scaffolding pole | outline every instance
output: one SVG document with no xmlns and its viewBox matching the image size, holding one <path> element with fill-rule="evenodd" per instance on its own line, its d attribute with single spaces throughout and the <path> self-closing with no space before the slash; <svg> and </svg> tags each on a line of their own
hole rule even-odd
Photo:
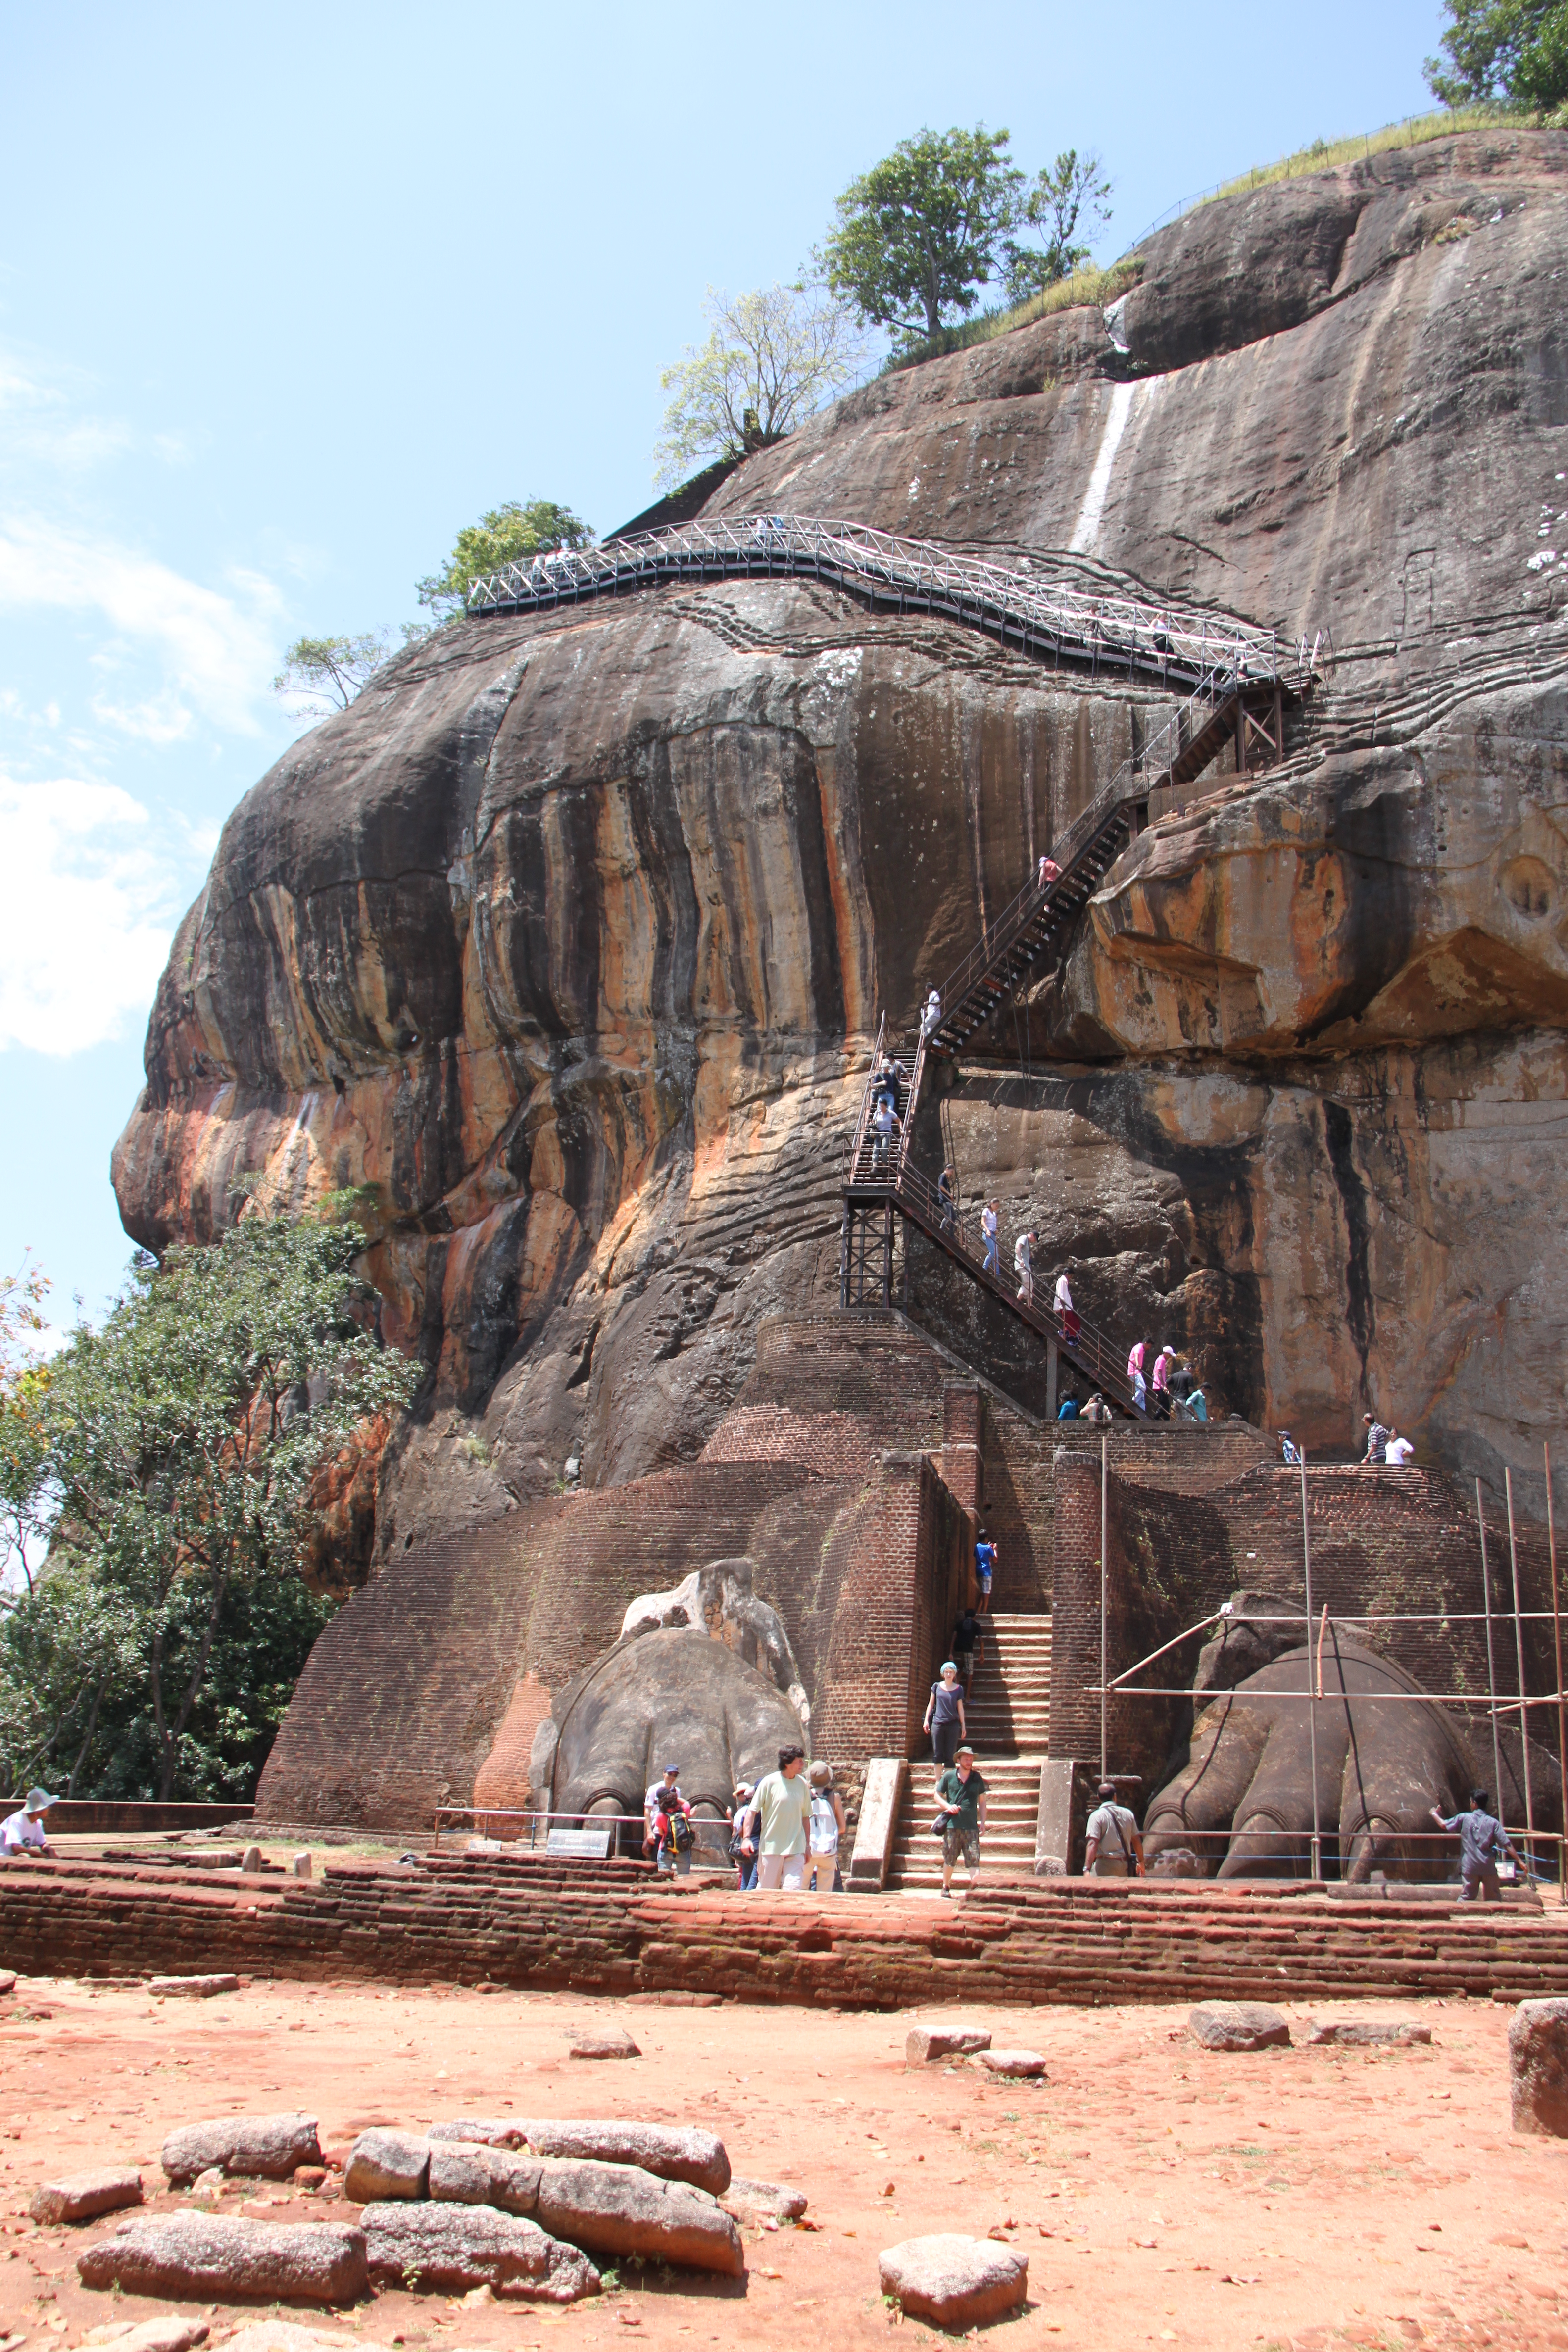
<svg viewBox="0 0 1568 2352">
<path fill-rule="evenodd" d="M 1521 1756 L 1527 1835 L 1533 1868 L 1533 1843 L 1534 1828 L 1526 1688 L 1515 1528 L 1510 1467 L 1505 1465 L 1505 1483 L 1517 1655 Z"/>
<path fill-rule="evenodd" d="M 1566 1714 L 1563 1664 L 1562 1625 L 1556 1559 L 1550 1445 L 1543 1440 L 1551 1575 L 1552 1613 L 1553 1622 L 1559 1738 L 1560 1790 L 1563 1832 L 1568 1836 L 1568 1717 Z"/>
<path fill-rule="evenodd" d="M 1317 1738 L 1317 1706 L 1310 1677 L 1313 1609 L 1312 1604 L 1310 1546 L 1305 1449 L 1301 1450 L 1300 1464 L 1308 1670 L 1310 1747 L 1312 1790 L 1311 1876 L 1314 1883 L 1322 1880 Z"/>
<path fill-rule="evenodd" d="M 1478 1522 L 1479 1532 L 1486 1632 L 1494 1772 L 1493 1800 L 1500 1806 L 1503 1801 L 1503 1788 L 1496 1702 L 1496 1677 L 1489 1580 L 1481 1483 L 1478 1475 L 1476 1482 Z"/>
<path fill-rule="evenodd" d="M 1107 1686 L 1108 1584 L 1107 1552 L 1108 1517 L 1108 1433 L 1102 1431 L 1101 1518 L 1100 1523 L 1100 1776 L 1102 1782 L 1108 1776 L 1108 1693 Z"/>
</svg>

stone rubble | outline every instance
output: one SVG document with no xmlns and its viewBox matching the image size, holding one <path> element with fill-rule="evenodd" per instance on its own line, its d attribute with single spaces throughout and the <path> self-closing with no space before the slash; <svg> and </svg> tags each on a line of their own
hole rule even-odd
<svg viewBox="0 0 1568 2352">
<path fill-rule="evenodd" d="M 280 2223 L 192 2211 L 139 2217 L 121 2222 L 116 2233 L 88 2247 L 77 2261 L 83 2285 L 196 2301 L 247 2299 L 342 2305 L 356 2302 L 368 2289 L 366 2239 L 363 2231 L 348 2223 Z"/>
<path fill-rule="evenodd" d="M 1190 2013 L 1189 2029 L 1194 2038 L 1205 2048 L 1224 2052 L 1251 2052 L 1276 2046 L 1291 2046 L 1289 2024 L 1279 2011 L 1264 2003 L 1246 2001 L 1215 2001 L 1196 2006 Z"/>
<path fill-rule="evenodd" d="M 738 2276 L 744 2273 L 744 2253 L 735 2221 L 709 2193 L 685 2183 L 661 2179 L 636 2167 L 579 2160 L 542 2159 L 537 2209 L 541 2222 L 592 2252 L 650 2258 Z"/>
<path fill-rule="evenodd" d="M 1352 2020 L 1333 2021 L 1314 2025 L 1309 2037 L 1309 2045 L 1372 2046 L 1431 2043 L 1431 2027 L 1398 2021 Z"/>
<path fill-rule="evenodd" d="M 1510 2084 L 1512 2129 L 1524 2134 L 1568 2137 L 1568 1997 L 1522 2000 L 1518 2006 L 1509 2030 Z"/>
<path fill-rule="evenodd" d="M 140 2172 L 132 2168 L 109 2167 L 38 2184 L 27 2207 L 31 2219 L 41 2224 L 77 2223 L 89 2221 L 109 2212 L 143 2202 Z"/>
<path fill-rule="evenodd" d="M 204 1999 L 238 1990 L 240 1985 L 237 1975 L 226 1972 L 191 1975 L 155 1975 L 150 1980 L 148 1989 L 150 1995 L 160 1999 L 174 1998 Z"/>
<path fill-rule="evenodd" d="M 572 2059 L 588 2061 L 634 2059 L 641 2056 L 641 2050 L 629 2034 L 604 2032 L 589 2032 L 579 2036 L 570 2046 L 567 2055 Z"/>
<path fill-rule="evenodd" d="M 422 2198 L 426 2194 L 431 2149 L 425 2137 L 375 2126 L 363 2132 L 356 2137 L 344 2175 L 344 2194 L 353 2202 L 363 2204 L 388 2200 Z"/>
<path fill-rule="evenodd" d="M 980 2053 L 991 2048 L 992 2036 L 988 2032 L 974 2030 L 914 2028 L 906 2038 L 906 2063 L 910 2065 L 937 2063 L 953 2057 Z"/>
<path fill-rule="evenodd" d="M 179 2127 L 165 2137 L 161 2157 L 163 2170 L 174 2186 L 186 2185 L 213 2166 L 226 2173 L 272 2179 L 289 2179 L 298 2166 L 322 2164 L 316 2117 L 292 2112 L 267 2116 L 239 2116 L 213 2119 Z"/>
<path fill-rule="evenodd" d="M 561 2242 L 527 2219 L 479 2207 L 460 2204 L 388 2202 L 365 2207 L 362 2218 L 370 2277 L 384 2284 L 450 2290 L 488 2284 L 503 2295 L 566 2304 L 600 2291 L 599 2272 L 576 2247 Z"/>
<path fill-rule="evenodd" d="M 953 2233 L 939 2233 L 906 2241 L 882 2251 L 878 2258 L 882 2294 L 897 2301 L 906 2317 L 923 2318 L 944 2329 L 962 2330 L 990 2322 L 1023 2306 L 1027 2290 L 1027 2257 L 1009 2246 Z"/>
<path fill-rule="evenodd" d="M 549 2121 L 523 2118 L 516 2124 L 530 2148 L 542 2157 L 588 2158 L 615 2164 L 632 2165 L 666 2179 L 683 2182 L 721 2196 L 731 2181 L 730 2161 L 721 2139 L 706 2130 L 615 2119 L 571 2119 Z"/>
<path fill-rule="evenodd" d="M 799 2220 L 807 2210 L 808 2200 L 805 2192 L 789 2185 L 740 2176 L 732 2176 L 720 2201 L 738 2218 L 751 2218 L 758 2214 L 770 2216 L 781 2221 Z"/>
<path fill-rule="evenodd" d="M 997 2075 L 1011 2079 L 1037 2079 L 1045 2075 L 1046 2061 L 1043 2054 L 1024 2049 L 997 2050 L 990 2049 L 977 2053 L 977 2063 L 984 2069 Z"/>
<path fill-rule="evenodd" d="M 434 2200 L 490 2207 L 511 2214 L 532 2215 L 538 2205 L 542 2164 L 537 2156 L 479 2143 L 444 2142 L 430 2147 L 428 2158 L 428 2194 Z"/>
</svg>

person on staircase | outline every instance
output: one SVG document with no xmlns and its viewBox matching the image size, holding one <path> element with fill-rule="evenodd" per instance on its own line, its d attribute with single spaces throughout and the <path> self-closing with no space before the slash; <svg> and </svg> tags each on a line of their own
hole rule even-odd
<svg viewBox="0 0 1568 2352">
<path fill-rule="evenodd" d="M 980 1223 L 984 1249 L 984 1271 L 1000 1279 L 999 1240 L 999 1201 L 994 1198 L 987 1202 L 982 1212 Z"/>
<path fill-rule="evenodd" d="M 942 1822 L 942 1897 L 951 1899 L 952 1870 L 961 1857 L 968 1867 L 970 1890 L 977 1884 L 980 1867 L 980 1836 L 986 1821 L 987 1791 L 986 1782 L 973 1769 L 973 1749 L 965 1744 L 959 1748 L 952 1766 L 938 1779 L 937 1799 Z"/>
<path fill-rule="evenodd" d="M 1017 1297 L 1022 1302 L 1032 1306 L 1034 1298 L 1034 1283 L 1032 1254 L 1037 1237 L 1033 1231 L 1026 1231 L 1017 1236 L 1015 1246 L 1015 1271 L 1018 1277 Z"/>
<path fill-rule="evenodd" d="M 943 1770 L 953 1764 L 959 1743 L 966 1732 L 963 1688 L 959 1681 L 956 1662 L 950 1660 L 942 1664 L 939 1680 L 932 1685 L 922 1727 L 931 1738 L 934 1770 L 939 1780 Z"/>
<path fill-rule="evenodd" d="M 888 1166 L 891 1155 L 894 1139 L 900 1133 L 900 1123 L 891 1100 L 886 1094 L 879 1098 L 872 1120 L 872 1165 L 874 1171 Z"/>
<path fill-rule="evenodd" d="M 921 1033 L 922 1042 L 929 1041 L 936 1033 L 942 1023 L 942 1002 L 940 992 L 933 985 L 929 992 L 921 1019 Z"/>
<path fill-rule="evenodd" d="M 941 1233 L 945 1237 L 951 1237 L 956 1233 L 957 1222 L 958 1191 L 956 1169 L 950 1164 L 942 1168 L 937 1189 L 941 1211 Z"/>
<path fill-rule="evenodd" d="M 973 1610 L 966 1609 L 961 1614 L 956 1623 L 951 1645 L 962 1685 L 967 1696 L 977 1656 L 984 1655 L 984 1636 L 978 1617 Z"/>
<path fill-rule="evenodd" d="M 1127 1378 L 1132 1389 L 1135 1405 L 1140 1413 L 1147 1411 L 1147 1388 L 1145 1368 L 1148 1353 L 1148 1343 L 1141 1339 L 1133 1344 L 1129 1355 L 1127 1368 Z"/>
<path fill-rule="evenodd" d="M 1080 1319 L 1074 1307 L 1069 1281 L 1069 1267 L 1064 1267 L 1057 1278 L 1053 1303 L 1063 1338 L 1069 1345 L 1077 1343 L 1081 1332 Z"/>
<path fill-rule="evenodd" d="M 1061 875 L 1059 866 L 1047 854 L 1042 854 L 1038 861 L 1037 886 L 1042 892 Z"/>
<path fill-rule="evenodd" d="M 1170 1401 L 1169 1387 L 1171 1371 L 1175 1360 L 1173 1349 L 1166 1342 L 1154 1361 L 1152 1379 L 1152 1410 L 1158 1417 L 1170 1418 Z"/>
<path fill-rule="evenodd" d="M 975 1570 L 982 1610 L 989 1608 L 994 1572 L 999 1561 L 998 1548 L 982 1527 L 978 1531 L 975 1548 Z"/>
</svg>

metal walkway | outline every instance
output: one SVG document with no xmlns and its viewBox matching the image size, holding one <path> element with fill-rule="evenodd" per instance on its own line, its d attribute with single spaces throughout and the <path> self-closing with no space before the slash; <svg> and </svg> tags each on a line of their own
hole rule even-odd
<svg viewBox="0 0 1568 2352">
<path fill-rule="evenodd" d="M 1117 594 L 1101 594 L 858 523 L 770 514 L 704 519 L 579 551 L 562 550 L 510 566 L 475 583 L 467 599 L 469 614 L 542 612 L 678 582 L 778 576 L 807 577 L 843 592 L 878 611 L 928 614 L 981 630 L 1004 645 L 1043 658 L 1137 675 L 1178 688 L 1203 688 L 1212 698 L 1234 684 L 1268 685 L 1303 674 L 1309 659 L 1301 646 L 1282 647 L 1277 632 L 1219 614 Z"/>
</svg>

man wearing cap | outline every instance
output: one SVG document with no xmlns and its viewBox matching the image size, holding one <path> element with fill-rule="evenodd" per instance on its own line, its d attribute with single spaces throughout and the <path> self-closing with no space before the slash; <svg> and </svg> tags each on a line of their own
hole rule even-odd
<svg viewBox="0 0 1568 2352">
<path fill-rule="evenodd" d="M 1107 1779 L 1099 1784 L 1099 1803 L 1087 1822 L 1084 1875 L 1121 1876 L 1144 1875 L 1143 1842 L 1131 1811 L 1115 1801 L 1115 1784 Z"/>
<path fill-rule="evenodd" d="M 955 1763 L 941 1775 L 936 1791 L 942 1834 L 942 1895 L 951 1899 L 951 1882 L 955 1864 L 961 1856 L 968 1867 L 970 1888 L 977 1884 L 980 1864 L 979 1838 L 986 1819 L 987 1784 L 973 1768 L 973 1750 L 966 1744 L 958 1748 Z"/>
<path fill-rule="evenodd" d="M 41 1816 L 58 1801 L 56 1797 L 37 1785 L 28 1790 L 24 1806 L 0 1823 L 0 1849 L 7 1857 L 32 1853 L 52 1855 L 56 1850 L 49 1844 Z"/>
<path fill-rule="evenodd" d="M 669 1842 L 658 1827 L 660 1821 L 671 1821 L 677 1812 L 689 1812 L 679 1790 L 679 1766 L 671 1764 L 665 1767 L 662 1779 L 650 1785 L 645 1796 L 645 1837 L 643 1850 L 645 1857 L 656 1858 L 661 1873 L 672 1869 L 679 1874 L 689 1874 L 691 1864 L 691 1848 L 669 1853 Z"/>
</svg>

